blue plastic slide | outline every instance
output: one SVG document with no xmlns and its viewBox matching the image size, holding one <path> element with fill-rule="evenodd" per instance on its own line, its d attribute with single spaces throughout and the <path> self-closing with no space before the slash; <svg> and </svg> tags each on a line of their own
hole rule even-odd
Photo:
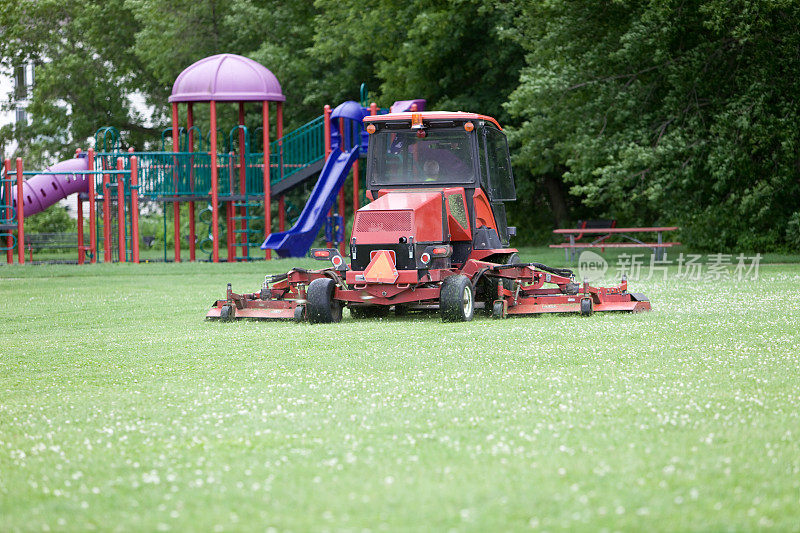
<svg viewBox="0 0 800 533">
<path fill-rule="evenodd" d="M 359 157 L 359 148 L 357 146 L 346 152 L 335 150 L 327 160 L 321 172 L 320 177 L 312 192 L 310 197 L 295 225 L 287 231 L 270 234 L 261 246 L 261 249 L 271 249 L 276 251 L 280 257 L 304 257 L 308 252 L 334 203 L 335 199 L 345 180 L 353 163 Z"/>
<path fill-rule="evenodd" d="M 270 234 L 261 246 L 261 249 L 271 249 L 276 251 L 280 257 L 302 257 L 307 254 L 335 201 L 336 197 L 344 182 L 354 161 L 359 157 L 359 143 L 353 141 L 358 139 L 362 120 L 370 112 L 355 101 L 347 101 L 336 107 L 331 114 L 331 135 L 333 151 L 326 162 L 308 201 L 294 226 L 288 231 Z M 341 150 L 340 143 L 343 137 L 345 147 L 350 147 L 350 150 Z M 340 119 L 344 119 L 344 131 L 340 131 Z"/>
</svg>

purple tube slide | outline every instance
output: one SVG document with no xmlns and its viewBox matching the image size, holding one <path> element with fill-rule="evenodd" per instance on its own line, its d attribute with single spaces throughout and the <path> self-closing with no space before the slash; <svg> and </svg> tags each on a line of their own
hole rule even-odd
<svg viewBox="0 0 800 533">
<path fill-rule="evenodd" d="M 45 172 L 64 172 L 64 174 L 37 174 L 23 183 L 23 196 L 24 216 L 27 217 L 40 212 L 50 206 L 72 194 L 79 193 L 88 193 L 92 175 L 81 174 L 77 171 L 88 170 L 88 160 L 85 156 L 60 162 L 46 169 Z M 14 207 L 16 207 L 16 187 L 12 187 L 12 199 Z M 12 170 L 10 176 L 14 175 Z"/>
</svg>

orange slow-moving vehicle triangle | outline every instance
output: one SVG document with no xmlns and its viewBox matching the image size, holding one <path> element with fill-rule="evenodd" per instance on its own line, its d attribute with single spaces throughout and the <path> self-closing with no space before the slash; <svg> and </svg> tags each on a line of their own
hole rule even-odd
<svg viewBox="0 0 800 533">
<path fill-rule="evenodd" d="M 393 283 L 399 278 L 389 250 L 381 250 L 376 252 L 369 264 L 364 271 L 364 277 L 367 282 L 378 283 Z"/>
</svg>

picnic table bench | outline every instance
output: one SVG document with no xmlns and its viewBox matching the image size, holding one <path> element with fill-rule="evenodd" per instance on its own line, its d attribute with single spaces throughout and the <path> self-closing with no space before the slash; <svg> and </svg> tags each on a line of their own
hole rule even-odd
<svg viewBox="0 0 800 533">
<path fill-rule="evenodd" d="M 551 244 L 550 248 L 564 248 L 566 257 L 569 250 L 569 259 L 574 261 L 577 250 L 585 248 L 651 248 L 657 259 L 663 259 L 664 249 L 676 245 L 680 245 L 680 242 L 665 242 L 662 235 L 666 232 L 675 231 L 679 227 L 670 227 L 596 228 L 557 229 L 552 232 L 556 234 L 565 235 L 570 241 L 560 244 Z M 657 235 L 656 242 L 643 242 L 630 234 L 653 233 Z M 604 242 L 612 236 L 619 236 L 630 242 Z M 590 242 L 577 242 L 585 234 L 598 237 Z"/>
</svg>

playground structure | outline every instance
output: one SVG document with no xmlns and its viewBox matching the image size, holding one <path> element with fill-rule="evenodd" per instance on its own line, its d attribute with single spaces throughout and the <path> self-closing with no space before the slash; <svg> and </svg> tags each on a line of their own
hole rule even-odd
<svg viewBox="0 0 800 533">
<path fill-rule="evenodd" d="M 363 116 L 390 112 L 368 103 L 363 85 L 361 102 L 346 102 L 333 109 L 326 105 L 322 115 L 284 135 L 283 128 L 283 96 L 279 82 L 269 70 L 253 60 L 229 53 L 204 58 L 185 69 L 176 79 L 171 96 L 172 127 L 163 133 L 161 151 L 122 150 L 118 131 L 108 126 L 97 130 L 94 147 L 42 171 L 26 171 L 22 161 L 5 161 L 0 178 L 0 250 L 5 250 L 10 264 L 16 248 L 19 262 L 25 263 L 24 219 L 73 194 L 78 194 L 78 263 L 98 262 L 98 250 L 103 249 L 103 262 L 139 261 L 139 202 L 156 202 L 173 208 L 174 262 L 182 261 L 181 203 L 188 204 L 188 260 L 196 261 L 198 247 L 208 253 L 209 261 L 220 262 L 220 248 L 227 249 L 226 261 L 269 259 L 273 250 L 282 257 L 305 255 L 324 224 L 328 244 L 335 243 L 344 251 L 345 181 L 352 168 L 352 205 L 356 211 L 361 201 L 359 157 L 366 152 L 367 138 L 361 127 Z M 319 174 L 319 178 L 293 229 L 286 230 L 286 193 Z M 237 105 L 237 123 L 227 135 L 219 127 L 219 104 Z M 211 125 L 205 137 L 195 118 L 198 104 L 208 105 Z M 251 131 L 245 124 L 247 106 L 257 105 L 262 123 Z M 393 111 L 424 109 L 425 100 L 396 101 Z M 83 231 L 84 202 L 88 202 L 89 236 L 87 244 Z M 273 233 L 273 201 L 277 200 L 277 232 Z M 208 232 L 198 232 L 197 219 L 208 222 Z M 185 127 L 180 126 L 180 110 L 185 105 Z M 197 203 L 209 206 L 197 214 Z M 270 110 L 274 106 L 274 125 L 270 120 Z"/>
</svg>

